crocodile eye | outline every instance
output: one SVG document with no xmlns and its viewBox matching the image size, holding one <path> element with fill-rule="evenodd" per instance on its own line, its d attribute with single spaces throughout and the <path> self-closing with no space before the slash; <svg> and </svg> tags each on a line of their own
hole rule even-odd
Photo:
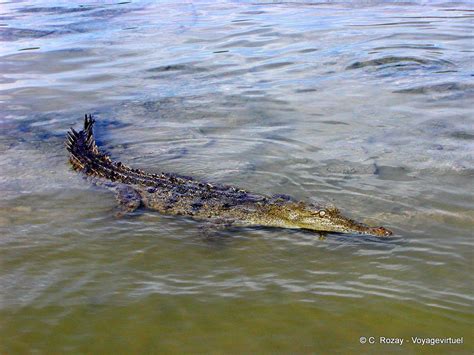
<svg viewBox="0 0 474 355">
<path fill-rule="evenodd" d="M 318 213 L 320 217 L 324 217 L 326 215 L 326 211 L 324 210 L 320 210 Z"/>
</svg>

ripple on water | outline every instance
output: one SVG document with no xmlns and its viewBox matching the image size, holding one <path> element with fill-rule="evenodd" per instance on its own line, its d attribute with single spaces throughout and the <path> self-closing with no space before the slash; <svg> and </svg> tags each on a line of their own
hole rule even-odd
<svg viewBox="0 0 474 355">
<path fill-rule="evenodd" d="M 472 93 L 474 90 L 474 86 L 473 84 L 454 82 L 445 82 L 447 83 L 431 84 L 403 89 L 395 90 L 394 93 L 417 94 L 450 94 L 453 92 L 457 92 Z"/>
<path fill-rule="evenodd" d="M 416 57 L 409 57 L 388 56 L 380 58 L 355 62 L 349 65 L 346 69 L 349 70 L 359 69 L 367 67 L 373 67 L 378 70 L 385 70 L 391 68 L 396 68 L 397 71 L 417 69 L 418 68 L 422 68 L 432 70 L 440 70 L 444 68 L 454 67 L 453 63 L 446 60 L 436 59 L 431 59 Z"/>
</svg>

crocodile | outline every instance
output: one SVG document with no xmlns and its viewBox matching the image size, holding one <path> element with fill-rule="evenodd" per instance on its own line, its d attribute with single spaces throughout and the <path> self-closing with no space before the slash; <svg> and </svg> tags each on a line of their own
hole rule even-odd
<svg viewBox="0 0 474 355">
<path fill-rule="evenodd" d="M 94 137 L 93 128 L 95 121 L 92 116 L 85 114 L 84 128 L 79 132 L 71 128 L 67 135 L 66 147 L 69 153 L 69 160 L 74 170 L 81 172 L 93 179 L 95 183 L 105 186 L 115 191 L 120 208 L 118 214 L 122 215 L 142 207 L 168 215 L 187 216 L 204 222 L 217 230 L 233 226 L 259 226 L 310 230 L 323 235 L 328 232 L 370 235 L 378 237 L 389 237 L 393 232 L 383 227 L 372 227 L 345 217 L 336 207 L 327 207 L 296 200 L 286 195 L 278 195 L 268 196 L 255 193 L 229 185 L 211 183 L 172 173 L 149 173 L 142 170 L 132 168 L 118 161 L 113 161 L 110 157 L 99 150 Z"/>
</svg>

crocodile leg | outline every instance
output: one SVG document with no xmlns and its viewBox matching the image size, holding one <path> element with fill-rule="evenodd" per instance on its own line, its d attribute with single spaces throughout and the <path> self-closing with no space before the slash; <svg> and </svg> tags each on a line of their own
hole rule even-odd
<svg viewBox="0 0 474 355">
<path fill-rule="evenodd" d="M 318 237 L 319 235 L 318 239 L 321 241 L 323 241 L 327 239 L 326 237 L 327 233 L 321 232 L 317 232 Z"/>
<path fill-rule="evenodd" d="M 212 239 L 214 237 L 218 236 L 219 232 L 220 232 L 232 226 L 233 222 L 232 220 L 217 218 L 219 219 L 215 219 L 207 221 L 201 223 L 199 227 L 200 232 L 204 237 L 208 239 Z"/>
<path fill-rule="evenodd" d="M 130 186 L 121 184 L 116 187 L 116 198 L 119 204 L 119 210 L 116 214 L 117 217 L 121 217 L 127 214 L 134 211 L 142 205 L 142 199 L 140 195 L 135 189 Z"/>
</svg>

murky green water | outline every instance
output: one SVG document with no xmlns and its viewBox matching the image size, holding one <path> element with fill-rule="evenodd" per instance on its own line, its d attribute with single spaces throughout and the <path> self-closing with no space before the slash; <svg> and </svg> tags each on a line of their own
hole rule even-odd
<svg viewBox="0 0 474 355">
<path fill-rule="evenodd" d="M 404 352 L 473 353 L 474 110 L 473 53 L 474 8 L 468 3 L 423 2 L 399 5 L 389 2 L 328 3 L 296 2 L 120 3 L 14 2 L 0 4 L 0 212 L 0 353 L 302 353 L 361 353 Z M 114 195 L 93 186 L 69 169 L 63 138 L 70 125 L 78 127 L 85 112 L 96 114 L 98 141 L 113 157 L 149 171 L 170 171 L 235 185 L 265 194 L 286 193 L 300 199 L 332 203 L 357 220 L 389 226 L 397 235 L 391 240 L 330 234 L 324 241 L 307 232 L 272 229 L 236 229 L 225 232 L 220 241 L 201 238 L 198 222 L 144 211 L 123 219 L 114 218 Z M 463 337 L 462 345 L 414 345 L 411 337 Z M 359 337 L 403 337 L 404 345 L 360 344 Z"/>
</svg>

